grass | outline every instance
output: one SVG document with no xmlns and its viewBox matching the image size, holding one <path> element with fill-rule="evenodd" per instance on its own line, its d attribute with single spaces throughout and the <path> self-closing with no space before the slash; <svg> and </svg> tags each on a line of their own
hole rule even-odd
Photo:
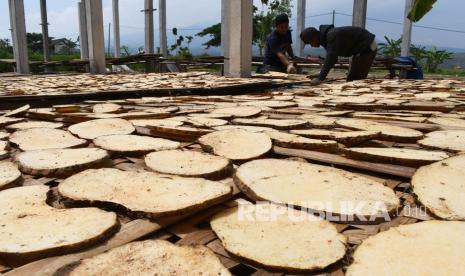
<svg viewBox="0 0 465 276">
<path fill-rule="evenodd" d="M 446 76 L 461 77 L 465 77 L 465 71 L 464 69 L 452 68 L 445 68 L 443 69 L 439 69 L 437 72 L 433 73 L 426 73 L 426 75 L 441 76 Z"/>
</svg>

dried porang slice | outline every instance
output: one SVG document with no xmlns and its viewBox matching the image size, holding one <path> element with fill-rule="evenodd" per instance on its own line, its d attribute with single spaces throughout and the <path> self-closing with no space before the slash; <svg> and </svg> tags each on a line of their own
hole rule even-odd
<svg viewBox="0 0 465 276">
<path fill-rule="evenodd" d="M 0 190 L 2 190 L 10 188 L 15 186 L 21 179 L 21 172 L 20 172 L 15 164 L 11 162 L 3 161 L 5 162 L 0 162 Z"/>
<path fill-rule="evenodd" d="M 251 117 L 256 116 L 261 113 L 262 109 L 258 107 L 248 106 L 239 106 L 235 107 L 228 107 L 215 109 L 210 113 L 226 114 L 231 115 L 234 117 L 238 118 Z"/>
<path fill-rule="evenodd" d="M 122 108 L 120 105 L 111 103 L 107 103 L 103 104 L 95 104 L 93 107 L 93 112 L 96 113 L 113 113 L 121 110 Z"/>
<path fill-rule="evenodd" d="M 0 140 L 4 140 L 8 138 L 9 136 L 10 135 L 6 132 L 0 131 Z"/>
<path fill-rule="evenodd" d="M 348 156 L 352 158 L 368 161 L 392 163 L 402 165 L 416 167 L 423 165 L 429 164 L 434 162 L 442 160 L 449 157 L 447 153 L 440 151 L 433 151 L 413 149 L 391 148 L 372 148 L 369 147 L 365 148 L 347 148 L 342 151 Z"/>
<path fill-rule="evenodd" d="M 181 215 L 193 212 L 218 203 L 231 195 L 232 191 L 231 187 L 221 183 L 198 178 L 186 178 L 175 176 L 168 176 L 150 172 L 140 171 L 125 171 L 109 168 L 95 170 L 91 169 L 72 176 L 60 183 L 58 187 L 59 194 L 65 198 L 71 200 L 71 205 L 86 206 L 93 205 L 120 210 L 130 216 L 152 218 L 173 215 Z"/>
<path fill-rule="evenodd" d="M 332 152 L 338 150 L 338 143 L 334 141 L 324 140 L 320 140 L 307 138 L 293 134 L 275 131 L 267 131 L 266 134 L 271 137 L 273 143 L 277 146 L 289 148 L 293 148 L 311 150 Z"/>
<path fill-rule="evenodd" d="M 100 136 L 108 135 L 125 134 L 132 134 L 135 130 L 134 126 L 128 121 L 123 119 L 115 118 L 111 119 L 98 119 L 84 122 L 73 125 L 68 128 L 69 131 L 81 138 L 88 139 L 94 139 Z"/>
<path fill-rule="evenodd" d="M 189 177 L 202 177 L 212 179 L 219 179 L 229 174 L 232 170 L 232 163 L 226 158 L 205 153 L 193 151 L 171 150 L 166 151 L 161 151 L 148 154 L 145 158 L 145 164 L 151 169 L 160 173 L 171 174 Z"/>
<path fill-rule="evenodd" d="M 132 135 L 108 135 L 106 136 L 101 136 L 93 140 L 93 144 L 103 149 L 113 152 L 128 154 L 142 154 L 154 151 L 166 150 L 175 149 L 180 147 L 180 143 L 178 142 L 165 139 L 161 138 L 156 138 L 144 136 Z"/>
<path fill-rule="evenodd" d="M 23 122 L 10 125 L 6 126 L 5 128 L 10 131 L 14 131 L 19 130 L 34 128 L 53 128 L 57 129 L 63 127 L 63 123 L 52 122 L 42 121 L 30 121 L 28 122 Z"/>
<path fill-rule="evenodd" d="M 427 121 L 431 123 L 452 127 L 465 128 L 465 121 L 464 119 L 454 118 L 441 118 L 435 117 L 437 118 L 429 118 Z"/>
<path fill-rule="evenodd" d="M 254 119 L 235 119 L 231 122 L 234 124 L 244 125 L 259 126 L 268 127 L 276 129 L 280 129 L 284 130 L 303 127 L 307 125 L 307 122 L 303 120 L 284 119 L 280 120 L 276 119 L 263 119 L 258 118 Z"/>
<path fill-rule="evenodd" d="M 177 127 L 183 125 L 183 122 L 181 121 L 172 120 L 168 119 L 137 119 L 135 120 L 130 120 L 131 123 L 135 126 L 143 127 L 154 126 L 158 126 Z"/>
<path fill-rule="evenodd" d="M 90 168 L 98 166 L 105 162 L 109 157 L 108 151 L 96 148 L 81 148 L 79 149 L 52 149 L 28 151 L 16 155 L 14 159 L 16 163 L 18 163 L 21 171 L 27 174 L 38 176 L 66 176 Z"/>
<path fill-rule="evenodd" d="M 242 204 L 237 207 L 225 211 L 216 215 L 210 223 L 213 230 L 220 239 L 226 250 L 234 255 L 269 269 L 285 272 L 304 273 L 322 269 L 342 259 L 345 254 L 346 238 L 337 231 L 336 227 L 329 222 L 303 211 L 272 204 Z"/>
<path fill-rule="evenodd" d="M 220 126 L 228 124 L 228 121 L 222 119 L 212 118 L 199 117 L 195 117 L 187 116 L 183 121 L 188 124 L 199 127 L 213 127 Z"/>
<path fill-rule="evenodd" d="M 179 127 L 163 126 L 157 126 L 147 125 L 146 127 L 150 130 L 149 133 L 150 135 L 164 138 L 176 140 L 181 141 L 187 141 L 191 142 L 197 140 L 200 136 L 209 133 L 213 131 L 209 129 L 190 127 L 178 126 Z"/>
<path fill-rule="evenodd" d="M 422 132 L 415 130 L 403 127 L 395 126 L 389 124 L 376 122 L 368 120 L 358 119 L 341 119 L 336 121 L 336 124 L 342 127 L 359 130 L 373 131 L 377 131 L 381 132 L 381 138 L 387 140 L 402 142 L 413 142 L 423 137 Z"/>
<path fill-rule="evenodd" d="M 0 127 L 4 127 L 4 126 L 12 124 L 21 122 L 25 120 L 26 119 L 20 118 L 15 118 L 0 116 Z"/>
<path fill-rule="evenodd" d="M 268 135 L 261 133 L 254 133 L 238 129 L 234 130 L 228 130 L 218 131 L 202 136 L 198 140 L 204 150 L 211 152 L 217 155 L 225 157 L 232 160 L 248 160 L 260 157 L 270 151 L 272 147 L 272 143 L 270 138 Z"/>
<path fill-rule="evenodd" d="M 465 232 L 465 222 L 428 221 L 391 228 L 387 231 L 379 233 L 364 240 L 362 244 L 358 247 L 353 256 L 354 262 L 348 269 L 346 275 L 350 276 L 375 275 L 462 275 L 465 265 L 465 240 L 463 236 Z"/>
<path fill-rule="evenodd" d="M 242 165 L 237 169 L 234 180 L 237 186 L 250 198 L 254 200 L 265 200 L 277 203 L 288 204 L 323 212 L 341 217 L 333 219 L 350 221 L 359 220 L 386 220 L 388 215 L 398 207 L 399 201 L 393 190 L 372 179 L 342 170 L 326 166 L 293 161 L 276 159 L 261 159 L 248 162 Z"/>
<path fill-rule="evenodd" d="M 446 131 L 436 131 L 426 134 L 424 139 L 418 141 L 419 144 L 425 147 L 436 149 L 440 149 L 457 152 L 465 151 L 465 131 L 459 130 L 448 130 Z"/>
<path fill-rule="evenodd" d="M 0 223 L 1 227 L 0 236 L 0 259 L 10 265 L 15 266 L 38 259 L 54 255 L 71 253 L 94 245 L 106 239 L 115 233 L 119 228 L 119 223 L 116 214 L 95 208 L 63 209 L 56 209 L 46 204 L 46 194 L 49 190 L 48 186 L 40 185 L 12 188 L 0 192 Z"/>
<path fill-rule="evenodd" d="M 20 130 L 13 133 L 10 137 L 9 141 L 19 146 L 20 149 L 24 151 L 32 150 L 49 149 L 55 149 L 70 148 L 82 146 L 88 142 L 86 140 L 77 138 L 67 131 L 57 129 L 45 128 L 31 128 L 33 129 Z"/>
<path fill-rule="evenodd" d="M 418 201 L 428 208 L 431 212 L 442 219 L 451 220 L 465 220 L 465 204 L 464 200 L 465 196 L 465 155 L 459 155 L 421 168 L 417 170 L 412 179 L 413 192 L 417 195 Z"/>
<path fill-rule="evenodd" d="M 182 246 L 174 245 L 167 241 L 163 240 L 148 240 L 144 241 L 134 242 L 113 249 L 105 253 L 84 260 L 70 272 L 69 276 L 106 275 L 213 275 L 224 276 L 231 275 L 227 269 L 223 266 L 217 256 L 208 248 L 202 245 Z"/>
<path fill-rule="evenodd" d="M 307 130 L 290 130 L 291 133 L 311 138 L 324 139 L 334 140 L 339 142 L 347 146 L 351 146 L 359 144 L 366 141 L 374 139 L 380 136 L 380 131 L 350 131 L 346 132 L 316 129 L 309 129 Z"/>
</svg>

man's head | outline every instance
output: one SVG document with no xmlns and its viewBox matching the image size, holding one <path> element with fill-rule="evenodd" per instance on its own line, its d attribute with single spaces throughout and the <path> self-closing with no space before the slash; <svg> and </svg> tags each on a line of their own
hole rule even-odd
<svg viewBox="0 0 465 276">
<path fill-rule="evenodd" d="M 315 28 L 311 27 L 303 30 L 300 35 L 301 40 L 306 44 L 310 44 L 313 47 L 320 47 L 319 35 L 319 31 Z"/>
<path fill-rule="evenodd" d="M 280 34 L 285 34 L 288 32 L 289 28 L 289 17 L 285 14 L 279 14 L 275 19 L 275 23 L 276 31 Z"/>
</svg>

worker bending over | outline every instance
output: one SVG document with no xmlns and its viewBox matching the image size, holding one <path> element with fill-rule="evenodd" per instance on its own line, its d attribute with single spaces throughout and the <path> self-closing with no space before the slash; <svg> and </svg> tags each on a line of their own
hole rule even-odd
<svg viewBox="0 0 465 276">
<path fill-rule="evenodd" d="M 285 14 L 279 14 L 275 19 L 275 30 L 267 37 L 265 45 L 264 67 L 264 71 L 274 71 L 292 73 L 296 73 L 296 69 L 292 62 L 288 59 L 294 59 L 294 54 L 292 48 L 292 41 L 291 32 L 289 29 L 289 17 Z M 285 55 L 288 54 L 289 58 Z"/>
<path fill-rule="evenodd" d="M 313 47 L 318 47 L 323 46 L 326 50 L 326 56 L 324 64 L 317 78 L 312 79 L 311 83 L 316 86 L 326 79 L 329 72 L 334 66 L 338 60 L 338 56 L 348 57 L 352 57 L 347 80 L 348 81 L 358 80 L 366 78 L 370 69 L 377 52 L 377 45 L 375 39 L 375 35 L 362 28 L 349 26 L 335 28 L 333 25 L 321 25 L 319 29 L 311 27 L 302 31 L 300 37 L 305 44 L 309 44 Z"/>
</svg>

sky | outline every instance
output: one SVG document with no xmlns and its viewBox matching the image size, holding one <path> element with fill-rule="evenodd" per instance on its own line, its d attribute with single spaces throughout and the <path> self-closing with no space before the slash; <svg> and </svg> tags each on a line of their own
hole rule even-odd
<svg viewBox="0 0 465 276">
<path fill-rule="evenodd" d="M 189 35 L 195 34 L 205 27 L 220 22 L 221 10 L 221 0 L 167 0 L 167 23 L 169 30 L 173 27 L 178 27 L 180 34 Z M 48 9 L 49 29 L 50 36 L 76 39 L 79 33 L 77 10 L 77 0 L 47 0 Z M 307 0 L 306 19 L 306 26 L 316 26 L 333 22 L 331 14 L 316 16 L 336 11 L 335 26 L 351 25 L 351 17 L 353 0 Z M 144 17 L 142 11 L 144 4 L 144 0 L 120 0 L 121 45 L 129 45 L 132 49 L 144 44 Z M 434 9 L 421 20 L 418 25 L 465 31 L 465 17 L 463 13 L 465 6 L 465 0 L 439 0 L 435 5 Z M 452 48 L 465 49 L 465 33 L 447 32 L 414 27 L 412 40 L 414 44 L 429 45 Z M 372 19 L 379 19 L 400 23 L 403 19 L 405 0 L 368 0 L 368 7 L 367 18 Z M 400 38 L 402 31 L 402 25 L 368 20 L 366 28 L 376 35 L 378 41 L 382 41 L 385 35 L 392 38 Z M 25 0 L 26 26 L 28 32 L 41 32 L 39 0 Z M 0 38 L 11 38 L 7 0 L 0 0 Z M 107 40 L 108 24 L 112 22 L 111 0 L 102 0 L 106 35 Z M 293 0 L 293 15 L 291 19 L 291 28 L 295 29 L 296 1 Z M 155 43 L 158 44 L 158 15 L 155 11 Z M 168 39 L 170 44 L 175 39 L 168 30 Z M 202 40 L 198 37 L 193 44 L 199 46 Z M 260 1 L 254 0 L 255 4 L 260 7 Z M 154 7 L 158 7 L 158 1 L 154 0 Z"/>
</svg>

